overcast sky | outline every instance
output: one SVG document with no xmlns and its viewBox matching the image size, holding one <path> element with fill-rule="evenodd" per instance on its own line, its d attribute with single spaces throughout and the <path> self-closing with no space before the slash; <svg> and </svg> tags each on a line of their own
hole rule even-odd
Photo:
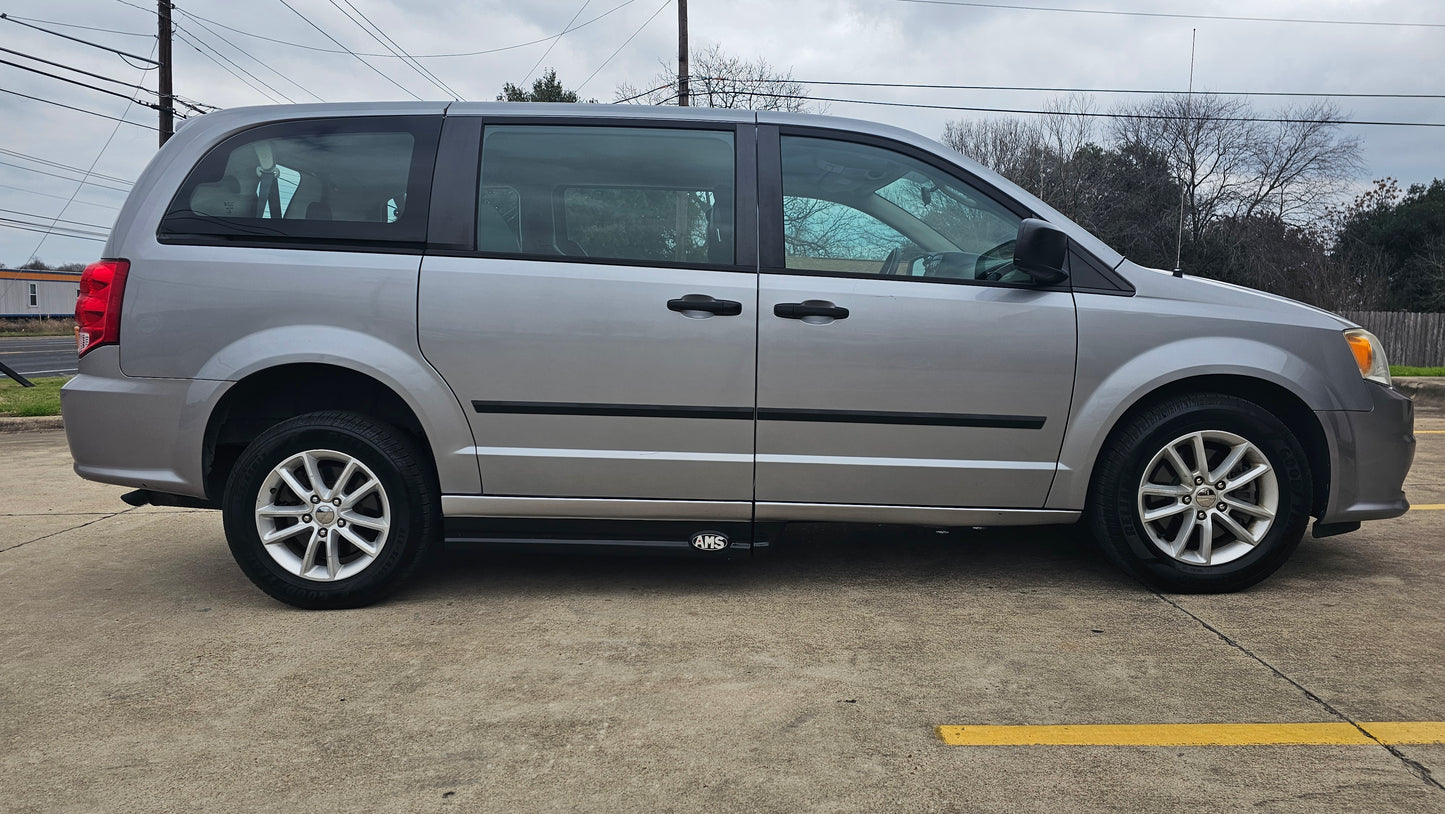
<svg viewBox="0 0 1445 814">
<path fill-rule="evenodd" d="M 1198 29 L 1195 87 L 1202 90 L 1445 94 L 1445 27 L 1400 27 L 1179 19 L 973 7 L 893 0 L 689 0 L 693 46 L 716 44 L 745 59 L 762 57 L 800 80 L 824 80 L 1184 90 L 1188 82 L 1191 29 Z M 506 81 L 521 84 L 538 60 L 585 97 L 610 102 L 623 82 L 645 88 L 663 60 L 676 61 L 676 6 L 659 0 L 465 0 L 349 0 L 413 55 L 499 49 L 545 38 L 609 12 L 562 38 L 482 55 L 422 60 L 442 81 L 468 100 L 492 100 Z M 0 148 L 24 155 L 133 180 L 157 147 L 155 131 L 0 93 Z M 202 22 L 177 11 L 178 34 L 215 49 L 281 94 L 299 102 L 409 99 L 403 91 L 351 56 L 274 43 Z M 1145 0 L 997 0 L 998 4 L 1085 9 L 1445 24 L 1445 4 L 1435 0 L 1203 0 L 1188 3 Z M 87 184 L 66 208 L 77 182 L 7 166 L 16 164 L 76 179 L 80 174 L 7 154 L 0 158 L 0 217 L 36 221 L 61 216 L 74 228 L 108 230 L 124 194 Z M 50 26 L 55 30 L 145 56 L 155 45 L 154 0 L 0 0 L 0 10 L 13 16 L 131 32 L 140 36 Z M 1406 184 L 1445 176 L 1445 128 L 1349 126 L 1346 132 L 1362 137 L 1366 169 L 1357 182 L 1390 175 Z M 254 34 L 325 49 L 338 47 L 279 0 L 180 0 L 179 9 Z M 155 76 L 108 53 L 0 20 L 0 46 L 155 89 Z M 175 44 L 175 93 L 185 98 L 222 107 L 270 103 L 267 98 L 180 39 Z M 0 64 L 1 88 L 154 126 L 156 112 L 116 98 Z M 1049 97 L 1043 93 L 813 87 L 813 95 L 976 107 L 1037 108 Z M 16 267 L 35 254 L 50 263 L 94 260 L 102 243 L 50 235 L 0 227 L 0 262 Z M 897 124 L 938 139 L 947 120 L 988 114 L 830 102 L 828 113 Z M 1354 120 L 1445 122 L 1445 99 L 1338 99 L 1339 106 Z M 327 0 L 285 0 L 322 30 L 356 52 L 385 51 Z M 446 98 L 441 91 L 393 58 L 367 58 L 380 71 L 423 99 Z M 1261 114 L 1301 100 L 1256 98 Z M 1132 97 L 1099 94 L 1098 110 Z M 129 94 L 126 87 L 66 73 Z M 60 71 L 0 53 L 0 59 Z"/>
</svg>

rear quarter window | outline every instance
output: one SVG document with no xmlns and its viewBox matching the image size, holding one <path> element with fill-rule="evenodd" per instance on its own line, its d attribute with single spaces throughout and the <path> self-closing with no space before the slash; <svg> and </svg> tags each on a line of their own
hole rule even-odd
<svg viewBox="0 0 1445 814">
<path fill-rule="evenodd" d="M 208 151 L 188 175 L 168 207 L 157 232 L 161 242 L 295 246 L 308 244 L 388 248 L 422 248 L 425 243 L 430 185 L 441 122 L 440 117 L 369 117 L 345 119 L 294 120 L 259 126 L 231 136 Z"/>
</svg>

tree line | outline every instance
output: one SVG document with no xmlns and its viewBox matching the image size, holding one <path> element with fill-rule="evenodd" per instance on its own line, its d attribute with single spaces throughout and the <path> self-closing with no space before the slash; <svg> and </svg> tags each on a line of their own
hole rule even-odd
<svg viewBox="0 0 1445 814">
<path fill-rule="evenodd" d="M 1445 186 L 1439 180 L 1402 191 L 1394 179 L 1384 179 L 1362 194 L 1349 198 L 1350 183 L 1362 171 L 1359 140 L 1342 134 L 1345 117 L 1327 102 L 1261 113 L 1245 100 L 1211 95 L 1167 95 L 1111 110 L 1107 117 L 1095 117 L 1089 98 L 1056 99 L 1049 114 L 1035 119 L 1008 118 L 948 123 L 943 141 L 1029 190 L 1138 263 L 1219 279 L 1287 296 L 1334 310 L 1445 310 Z"/>
</svg>

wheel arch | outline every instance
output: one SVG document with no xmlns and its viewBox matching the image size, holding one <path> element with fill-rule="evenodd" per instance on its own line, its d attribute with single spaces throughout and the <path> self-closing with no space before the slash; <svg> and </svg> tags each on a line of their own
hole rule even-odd
<svg viewBox="0 0 1445 814">
<path fill-rule="evenodd" d="M 237 458 L 249 442 L 271 426 L 299 415 L 326 410 L 345 410 L 366 414 L 400 429 L 412 437 L 428 457 L 428 463 L 435 472 L 439 462 L 424 415 L 395 388 L 368 372 L 325 362 L 290 362 L 257 369 L 244 376 L 226 391 L 210 414 L 205 433 L 202 466 L 207 498 L 218 501 Z"/>
<path fill-rule="evenodd" d="M 1272 412 L 1294 432 L 1306 454 L 1312 478 L 1311 515 L 1321 516 L 1327 506 L 1331 484 L 1330 446 L 1325 431 L 1317 416 L 1301 396 L 1278 382 L 1245 373 L 1209 373 L 1187 376 L 1158 384 L 1139 394 L 1110 422 L 1107 432 L 1101 433 L 1082 467 L 1077 468 L 1078 477 L 1073 485 L 1080 507 L 1084 506 L 1093 487 L 1095 466 L 1099 457 L 1121 430 L 1136 415 L 1161 401 L 1187 394 L 1222 394 L 1252 402 Z M 1054 508 L 1058 483 L 1049 498 L 1049 507 Z"/>
</svg>

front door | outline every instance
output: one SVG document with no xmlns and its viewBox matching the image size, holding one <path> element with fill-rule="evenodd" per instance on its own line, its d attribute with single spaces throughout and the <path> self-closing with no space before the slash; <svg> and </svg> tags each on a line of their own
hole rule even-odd
<svg viewBox="0 0 1445 814">
<path fill-rule="evenodd" d="M 765 240 L 760 281 L 756 500 L 760 502 L 1009 508 L 1042 508 L 1054 475 L 1071 397 L 1076 343 L 1074 304 L 1068 289 L 1039 289 L 1012 266 L 1012 243 L 1023 213 L 916 154 L 812 131 L 784 132 L 773 160 L 759 163 L 762 174 L 781 172 L 781 201 L 761 199 Z"/>
<path fill-rule="evenodd" d="M 483 130 L 475 250 L 426 257 L 421 274 L 419 312 L 422 350 L 451 386 L 471 418 L 484 493 L 497 496 L 745 501 L 751 500 L 757 308 L 755 258 L 750 229 L 737 229 L 738 142 L 745 142 L 744 159 L 751 162 L 752 128 L 528 124 L 487 123 Z"/>
</svg>

